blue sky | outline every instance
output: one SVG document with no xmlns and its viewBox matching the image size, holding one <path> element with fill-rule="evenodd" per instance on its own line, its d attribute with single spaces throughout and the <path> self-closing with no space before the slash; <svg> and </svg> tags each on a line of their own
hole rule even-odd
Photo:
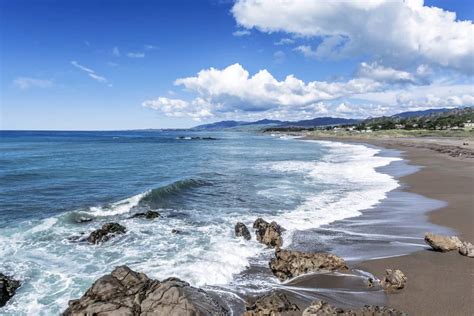
<svg viewBox="0 0 474 316">
<path fill-rule="evenodd" d="M 2 0 L 1 5 L 1 129 L 47 129 L 92 130 L 186 127 L 225 119 L 251 120 L 264 118 L 297 119 L 321 116 L 362 117 L 395 113 L 402 110 L 473 105 L 473 5 L 468 1 L 414 1 L 394 3 L 360 1 L 328 7 L 328 3 L 298 0 L 290 6 L 279 1 L 117 1 L 20 1 Z M 448 15 L 456 13 L 455 20 Z"/>
</svg>

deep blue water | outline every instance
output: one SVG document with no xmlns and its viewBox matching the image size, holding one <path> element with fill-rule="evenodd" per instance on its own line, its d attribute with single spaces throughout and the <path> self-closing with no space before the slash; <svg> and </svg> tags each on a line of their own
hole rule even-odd
<svg viewBox="0 0 474 316">
<path fill-rule="evenodd" d="M 233 277 L 267 250 L 254 240 L 247 242 L 233 237 L 233 226 L 238 220 L 250 225 L 259 216 L 278 221 L 287 229 L 285 241 L 289 245 L 294 231 L 314 228 L 338 220 L 359 215 L 361 210 L 372 206 L 384 198 L 387 192 L 397 187 L 397 181 L 388 175 L 377 172 L 375 168 L 387 165 L 398 158 L 376 156 L 378 150 L 356 145 L 305 141 L 244 133 L 138 132 L 26 132 L 1 131 L 0 136 L 0 271 L 7 271 L 24 281 L 21 289 L 4 310 L 8 314 L 53 314 L 62 311 L 70 299 L 79 297 L 95 279 L 120 264 L 126 264 L 155 278 L 177 276 L 197 286 L 216 285 L 225 286 L 236 282 Z M 70 241 L 69 237 L 88 233 L 109 221 L 118 221 L 127 227 L 127 233 L 102 245 L 96 246 Z M 150 209 L 159 211 L 163 217 L 155 221 L 129 218 L 134 213 Z M 79 217 L 93 218 L 91 222 L 77 223 Z M 172 234 L 171 229 L 180 229 L 184 234 Z M 183 139 L 179 136 L 200 137 L 202 139 Z"/>
</svg>

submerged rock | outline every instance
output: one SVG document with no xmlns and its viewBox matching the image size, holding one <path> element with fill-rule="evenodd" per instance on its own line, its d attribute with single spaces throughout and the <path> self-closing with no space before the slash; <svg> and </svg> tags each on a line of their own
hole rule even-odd
<svg viewBox="0 0 474 316">
<path fill-rule="evenodd" d="M 392 308 L 369 305 L 364 306 L 361 310 L 356 310 L 344 309 L 333 306 L 328 303 L 324 301 L 314 301 L 309 307 L 304 310 L 302 316 L 324 316 L 331 315 L 364 316 L 406 316 L 407 314 Z"/>
<path fill-rule="evenodd" d="M 439 235 L 431 233 L 426 233 L 424 238 L 425 242 L 433 248 L 433 250 L 437 251 L 446 252 L 454 250 L 458 250 L 462 245 L 462 243 L 457 236 L 449 236 Z"/>
<path fill-rule="evenodd" d="M 177 229 L 172 229 L 171 232 L 173 234 L 180 234 L 183 232 Z"/>
<path fill-rule="evenodd" d="M 94 231 L 88 236 L 86 240 L 91 243 L 98 244 L 107 241 L 111 238 L 118 234 L 124 234 L 126 231 L 126 227 L 123 226 L 117 223 L 106 223 L 100 228 Z"/>
<path fill-rule="evenodd" d="M 270 247 L 281 247 L 283 243 L 283 239 L 282 239 L 281 235 L 284 229 L 274 221 L 270 223 L 267 222 L 261 218 L 259 218 L 253 223 L 253 228 L 257 230 L 255 231 L 256 235 L 256 239 L 260 242 Z"/>
<path fill-rule="evenodd" d="M 284 312 L 299 311 L 298 306 L 290 302 L 286 296 L 282 293 L 272 292 L 261 297 L 256 300 L 254 304 L 246 307 L 247 311 L 242 315 L 247 316 L 274 315 L 280 315 L 280 313 Z"/>
<path fill-rule="evenodd" d="M 246 225 L 240 222 L 238 222 L 235 226 L 235 233 L 236 237 L 244 237 L 244 239 L 249 240 L 251 239 L 251 235 Z"/>
<path fill-rule="evenodd" d="M 1 273 L 0 274 L 0 307 L 2 307 L 15 295 L 16 291 L 20 286 L 20 282 L 12 278 Z"/>
<path fill-rule="evenodd" d="M 274 275 L 278 277 L 282 281 L 304 274 L 319 271 L 324 271 L 347 270 L 348 268 L 345 262 L 341 257 L 327 253 L 307 253 L 305 252 L 277 249 L 275 253 L 275 258 L 271 259 L 270 263 L 270 267 Z"/>
<path fill-rule="evenodd" d="M 464 256 L 471 257 L 469 258 L 474 258 L 474 245 L 469 242 L 463 242 L 460 248 L 459 249 L 459 253 Z"/>
<path fill-rule="evenodd" d="M 136 218 L 143 217 L 147 219 L 152 219 L 159 218 L 161 216 L 159 212 L 153 211 L 148 211 L 145 213 L 137 213 L 131 216 L 131 218 Z"/>
<path fill-rule="evenodd" d="M 407 278 L 402 271 L 395 269 L 396 270 L 388 269 L 385 272 L 385 277 L 381 280 L 381 284 L 384 289 L 389 290 L 398 290 L 403 289 L 407 281 Z"/>
<path fill-rule="evenodd" d="M 85 223 L 93 221 L 93 218 L 91 217 L 81 216 L 75 219 L 76 223 Z"/>
<path fill-rule="evenodd" d="M 191 316 L 198 315 L 228 315 L 228 311 L 216 300 L 203 290 L 192 287 L 187 283 L 176 278 L 171 278 L 161 281 L 149 279 L 145 274 L 136 272 L 125 266 L 121 266 L 114 269 L 111 274 L 106 275 L 96 280 L 93 284 L 80 299 L 69 301 L 68 308 L 64 311 L 63 316 L 75 315 L 130 315 L 134 316 L 145 315 L 187 315 Z"/>
</svg>

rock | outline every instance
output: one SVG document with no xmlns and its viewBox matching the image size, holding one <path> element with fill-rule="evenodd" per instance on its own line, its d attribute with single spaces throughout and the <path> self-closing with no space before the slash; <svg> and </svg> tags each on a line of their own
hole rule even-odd
<svg viewBox="0 0 474 316">
<path fill-rule="evenodd" d="M 387 269 L 385 272 L 385 277 L 381 280 L 381 284 L 384 289 L 389 290 L 399 290 L 403 289 L 407 281 L 407 278 L 402 271 L 396 269 L 396 270 Z"/>
<path fill-rule="evenodd" d="M 123 226 L 117 223 L 106 223 L 100 228 L 94 231 L 88 236 L 86 240 L 91 243 L 98 244 L 106 241 L 118 234 L 123 234 L 126 232 L 126 228 Z"/>
<path fill-rule="evenodd" d="M 344 309 L 333 306 L 326 302 L 322 301 L 314 301 L 309 307 L 304 310 L 302 316 L 323 316 L 334 315 L 361 316 L 406 316 L 407 314 L 392 308 L 369 305 L 364 306 L 361 310 L 356 310 Z"/>
<path fill-rule="evenodd" d="M 244 239 L 249 240 L 251 239 L 251 235 L 246 225 L 240 222 L 238 222 L 235 226 L 235 233 L 236 237 L 244 237 Z"/>
<path fill-rule="evenodd" d="M 277 249 L 275 253 L 275 258 L 271 259 L 270 263 L 270 267 L 274 275 L 278 277 L 282 281 L 304 274 L 319 271 L 324 271 L 347 270 L 348 268 L 345 262 L 342 258 L 332 254 L 326 253 L 308 253 L 296 251 Z"/>
<path fill-rule="evenodd" d="M 281 226 L 274 222 L 269 223 L 262 219 L 263 218 L 259 218 L 254 222 L 253 226 L 256 230 L 256 239 L 260 242 L 270 247 L 281 247 L 283 243 L 283 238 L 282 240 L 281 233 L 285 230 Z"/>
<path fill-rule="evenodd" d="M 173 234 L 181 234 L 182 232 L 180 230 L 176 229 L 172 229 L 171 232 Z"/>
<path fill-rule="evenodd" d="M 469 258 L 474 258 L 474 246 L 469 242 L 463 242 L 460 248 L 459 249 L 459 253 L 464 256 L 471 257 Z"/>
<path fill-rule="evenodd" d="M 228 311 L 216 300 L 203 290 L 192 287 L 187 283 L 176 278 L 171 278 L 161 281 L 149 279 L 145 274 L 136 272 L 125 266 L 121 266 L 114 269 L 111 274 L 106 275 L 96 280 L 93 284 L 80 299 L 69 301 L 68 307 L 62 315 L 67 316 L 99 315 L 103 316 L 122 315 L 142 316 L 147 315 L 190 315 L 229 315 Z"/>
<path fill-rule="evenodd" d="M 12 278 L 1 273 L 0 274 L 0 307 L 2 307 L 15 295 L 16 291 L 20 286 L 20 282 Z"/>
<path fill-rule="evenodd" d="M 153 211 L 148 211 L 145 213 L 137 213 L 131 216 L 130 218 L 136 218 L 143 217 L 147 219 L 152 219 L 159 218 L 161 216 L 159 212 Z"/>
<path fill-rule="evenodd" d="M 247 311 L 242 316 L 249 316 L 272 315 L 280 315 L 280 313 L 284 312 L 299 311 L 298 306 L 290 302 L 286 296 L 282 293 L 272 292 L 261 297 L 253 304 L 251 306 L 247 306 Z"/>
<path fill-rule="evenodd" d="M 438 235 L 430 233 L 426 233 L 424 238 L 425 242 L 433 248 L 433 250 L 437 251 L 446 252 L 454 250 L 458 250 L 462 245 L 462 243 L 459 239 L 459 238 L 455 236 L 449 237 L 451 236 Z"/>
</svg>

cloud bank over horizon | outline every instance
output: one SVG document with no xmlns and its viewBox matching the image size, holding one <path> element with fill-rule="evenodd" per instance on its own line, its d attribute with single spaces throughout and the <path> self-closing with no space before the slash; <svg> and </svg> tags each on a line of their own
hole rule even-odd
<svg viewBox="0 0 474 316">
<path fill-rule="evenodd" d="M 282 34 L 282 38 L 274 42 L 275 46 L 285 46 L 305 58 L 336 60 L 358 57 L 365 60 L 355 64 L 352 77 L 345 79 L 306 82 L 289 73 L 283 80 L 277 80 L 265 67 L 251 75 L 239 62 L 220 69 L 212 68 L 202 69 L 194 76 L 176 79 L 174 85 L 181 87 L 192 97 L 170 99 L 164 96 L 144 101 L 141 105 L 157 110 L 160 114 L 171 117 L 188 117 L 196 120 L 221 119 L 260 119 L 264 118 L 283 119 L 302 119 L 325 115 L 344 117 L 364 117 L 391 114 L 406 110 L 417 110 L 430 108 L 466 106 L 474 105 L 474 96 L 472 75 L 474 71 L 474 26 L 471 21 L 457 21 L 455 13 L 434 7 L 427 7 L 421 0 L 394 1 L 376 0 L 366 1 L 244 0 L 237 0 L 230 11 L 239 27 L 234 34 L 252 36 L 251 29 L 267 35 Z M 285 56 L 284 51 L 278 50 L 279 55 Z M 277 60 L 283 64 L 284 57 Z"/>
</svg>

